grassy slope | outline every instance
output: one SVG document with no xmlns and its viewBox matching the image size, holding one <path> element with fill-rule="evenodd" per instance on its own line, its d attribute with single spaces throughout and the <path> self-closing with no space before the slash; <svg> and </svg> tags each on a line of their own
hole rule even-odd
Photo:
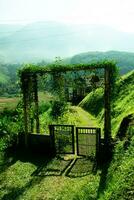
<svg viewBox="0 0 134 200">
<path fill-rule="evenodd" d="M 118 200 L 130 199 L 130 200 L 134 199 L 134 156 L 133 158 L 134 152 L 134 128 L 130 127 L 127 132 L 127 134 L 121 142 L 119 139 L 117 144 L 116 144 L 112 160 L 106 168 L 102 174 L 106 179 L 102 178 L 102 185 L 97 199 L 106 200 L 115 200 L 120 199 Z M 128 116 L 130 114 L 134 113 L 134 71 L 133 71 L 122 77 L 117 83 L 116 86 L 116 93 L 112 100 L 112 133 L 113 137 L 115 137 L 119 128 L 120 124 L 124 117 Z M 102 106 L 103 92 L 100 88 L 97 91 L 88 95 L 80 104 L 83 108 L 94 114 L 102 125 L 103 117 L 103 108 Z M 93 106 L 90 105 L 94 102 Z"/>
<path fill-rule="evenodd" d="M 130 114 L 134 113 L 134 69 L 133 71 L 123 76 L 117 83 L 117 89 L 113 102 L 112 124 L 113 128 L 113 136 L 115 136 L 117 132 L 121 122 L 122 121 L 124 117 L 128 116 Z"/>
<path fill-rule="evenodd" d="M 106 174 L 105 186 L 104 190 L 100 192 L 99 199 L 102 200 L 133 200 L 134 198 L 134 127 L 130 127 L 128 131 L 128 132 L 130 139 L 125 138 L 123 141 L 118 141 L 118 144 L 116 145 L 114 153 L 113 158 L 109 166 L 107 176 Z"/>
<path fill-rule="evenodd" d="M 79 177 L 72 178 L 63 176 L 59 176 L 55 173 L 59 168 L 63 168 L 61 166 L 61 162 L 55 159 L 54 159 L 47 163 L 47 168 L 52 170 L 50 171 L 53 172 L 53 175 L 46 175 L 45 173 L 46 169 L 46 165 L 42 166 L 40 171 L 40 166 L 34 163 L 32 163 L 28 161 L 19 161 L 21 160 L 16 161 L 13 165 L 6 169 L 2 172 L 0 177 L 1 183 L 0 188 L 1 190 L 0 195 L 0 199 L 10 200 L 14 199 L 23 200 L 21 199 L 29 200 L 34 199 L 32 200 L 43 199 L 53 199 L 51 200 L 58 199 L 66 199 L 64 200 L 73 199 L 85 199 L 84 196 L 85 191 L 87 190 L 88 194 L 95 199 L 96 199 L 96 188 L 98 187 L 99 181 L 99 176 L 90 174 L 90 175 Z M 40 174 L 35 174 L 39 169 L 40 173 Z M 39 157 L 38 160 L 39 162 Z M 84 192 L 83 190 L 84 187 Z"/>
<path fill-rule="evenodd" d="M 61 123 L 64 124 L 73 124 L 77 126 L 87 126 L 96 127 L 97 125 L 97 123 L 94 117 L 90 114 L 81 108 L 76 106 L 71 106 L 73 107 L 70 107 L 68 111 L 64 113 L 63 118 L 60 119 Z"/>
<path fill-rule="evenodd" d="M 132 113 L 134 113 L 134 105 L 133 101 L 134 97 L 134 71 L 133 71 L 129 73 L 121 77 L 121 78 L 116 84 L 116 91 L 114 96 L 112 96 L 112 113 L 111 111 L 112 117 L 112 136 L 114 137 L 116 134 L 119 128 L 120 124 L 123 119 L 123 118 Z M 104 103 L 103 94 L 103 89 L 100 88 L 86 96 L 79 105 L 80 106 L 90 113 L 94 115 L 98 120 L 100 123 L 102 127 L 103 125 L 103 115 L 104 111 L 103 107 Z"/>
</svg>

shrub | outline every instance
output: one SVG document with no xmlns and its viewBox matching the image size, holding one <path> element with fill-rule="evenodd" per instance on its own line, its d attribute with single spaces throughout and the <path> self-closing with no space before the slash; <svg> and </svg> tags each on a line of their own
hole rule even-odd
<svg viewBox="0 0 134 200">
<path fill-rule="evenodd" d="M 23 122 L 22 115 L 22 109 L 21 104 L 20 102 L 15 110 L 9 110 L 5 109 L 1 114 L 0 129 L 0 151 L 3 151 L 7 149 L 8 147 L 12 146 L 16 143 L 17 139 L 17 137 L 18 133 L 23 131 L 23 127 L 22 120 Z"/>
<path fill-rule="evenodd" d="M 53 100 L 51 107 L 52 105 L 50 115 L 54 118 L 56 119 L 57 118 L 63 114 L 66 108 L 66 102 L 65 101 L 55 100 L 54 102 Z"/>
</svg>

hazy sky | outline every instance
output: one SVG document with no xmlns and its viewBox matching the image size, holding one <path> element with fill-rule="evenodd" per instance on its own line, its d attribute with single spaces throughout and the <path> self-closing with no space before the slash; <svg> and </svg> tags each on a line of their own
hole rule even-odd
<svg viewBox="0 0 134 200">
<path fill-rule="evenodd" d="M 102 24 L 111 26 L 117 29 L 130 32 L 134 32 L 134 0 L 0 0 L 0 23 L 18 23 L 36 21 L 44 21 L 48 20 L 55 21 L 65 21 L 71 23 L 79 23 L 98 24 Z"/>
</svg>

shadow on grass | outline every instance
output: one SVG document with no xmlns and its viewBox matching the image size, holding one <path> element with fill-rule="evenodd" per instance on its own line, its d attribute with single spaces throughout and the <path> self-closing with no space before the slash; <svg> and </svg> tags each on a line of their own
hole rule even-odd
<svg viewBox="0 0 134 200">
<path fill-rule="evenodd" d="M 15 163 L 16 163 L 17 159 L 13 149 L 8 149 L 4 152 L 0 152 L 0 173 L 4 172 L 5 171 L 12 165 Z"/>
<path fill-rule="evenodd" d="M 65 161 L 64 158 L 56 157 L 54 157 L 47 165 L 45 168 L 43 163 L 42 165 L 41 165 L 37 167 L 37 168 L 32 174 L 32 176 L 43 176 L 41 177 L 50 176 L 61 176 L 69 166 L 71 164 L 72 160 Z"/>
<path fill-rule="evenodd" d="M 75 163 L 73 158 L 66 160 L 63 157 L 59 156 L 57 157 L 50 154 L 46 154 L 42 152 L 27 150 L 19 148 L 14 151 L 8 151 L 8 152 L 3 163 L 0 163 L 0 173 L 1 173 L 7 170 L 7 169 L 18 161 L 24 162 L 28 162 L 33 164 L 37 167 L 35 171 L 30 175 L 33 176 L 61 176 L 66 170 L 69 166 L 69 170 L 67 170 L 66 175 L 67 176 L 74 178 L 72 177 L 80 177 L 88 175 L 92 173 L 95 174 L 97 170 L 96 163 L 96 161 L 88 157 L 83 157 L 75 160 Z"/>
<path fill-rule="evenodd" d="M 94 174 L 96 169 L 95 166 L 96 166 L 95 161 L 94 161 L 89 158 L 84 157 L 82 158 L 77 158 L 74 163 L 73 163 L 71 167 L 66 174 L 66 176 L 70 177 L 71 178 L 75 178 L 82 177 L 86 176 L 90 174 Z"/>
<path fill-rule="evenodd" d="M 39 177 L 37 178 L 35 178 L 31 180 L 24 186 L 20 188 L 12 187 L 7 188 L 8 192 L 9 193 L 7 193 L 0 199 L 3 200 L 15 200 L 20 199 L 20 196 L 24 194 L 23 193 L 29 189 L 30 188 L 34 187 L 35 185 L 40 183 L 41 182 L 41 178 Z"/>
<path fill-rule="evenodd" d="M 7 169 L 14 164 L 19 160 L 22 162 L 29 162 L 37 166 L 37 167 L 43 164 L 43 165 L 47 165 L 47 164 L 52 158 L 53 157 L 48 155 L 46 156 L 45 154 L 33 152 L 29 150 L 20 149 L 16 149 L 16 151 L 12 151 L 12 150 L 5 153 L 5 156 L 4 154 L 3 159 L 1 163 L 0 164 L 0 173 L 4 172 Z"/>
<path fill-rule="evenodd" d="M 109 168 L 111 163 L 112 157 L 110 157 L 108 161 L 107 159 L 107 162 L 101 163 L 100 166 L 101 172 L 100 177 L 100 181 L 97 193 L 97 199 L 99 199 L 101 193 L 102 194 L 103 194 L 105 190 L 107 181 L 107 177 L 108 171 Z"/>
<path fill-rule="evenodd" d="M 5 170 L 12 165 L 18 161 L 31 163 L 35 165 L 36 166 L 36 170 L 30 174 L 29 173 L 30 179 L 24 186 L 20 187 L 8 187 L 8 186 L 4 189 L 4 194 L 1 199 L 4 200 L 16 200 L 21 198 L 21 196 L 25 195 L 26 191 L 27 191 L 37 185 L 40 184 L 43 179 L 48 176 L 60 176 L 64 174 L 65 175 L 69 177 L 74 178 L 80 177 L 88 175 L 92 173 L 94 167 L 94 163 L 90 159 L 84 158 L 80 159 L 76 159 L 76 160 L 73 165 L 70 164 L 74 161 L 73 159 L 69 160 L 65 160 L 64 157 L 54 157 L 50 155 L 46 155 L 43 153 L 29 151 L 25 151 L 21 149 L 20 149 L 15 152 L 16 153 L 10 154 L 10 158 L 12 158 L 12 161 L 7 164 L 7 167 L 5 163 Z"/>
<path fill-rule="evenodd" d="M 37 167 L 37 171 L 39 169 L 46 168 L 46 167 L 48 164 L 54 158 L 51 156 L 42 154 L 34 152 L 21 150 L 19 148 L 19 150 L 15 152 L 12 155 L 10 151 L 10 156 L 7 161 L 3 163 L 4 169 L 0 171 L 3 172 L 18 161 L 25 162 L 23 163 L 28 162 L 33 164 Z M 15 200 L 20 199 L 21 194 L 22 195 L 28 190 L 41 182 L 44 177 L 42 176 L 34 176 L 31 174 L 29 174 L 29 176 L 30 180 L 22 187 L 11 187 L 7 186 L 6 188 L 0 188 L 3 189 L 4 194 L 1 198 L 1 200 Z M 12 157 L 12 161 L 10 163 L 9 161 Z M 22 177 L 18 177 L 16 178 L 20 178 Z M 30 177 L 31 175 L 31 179 Z"/>
</svg>

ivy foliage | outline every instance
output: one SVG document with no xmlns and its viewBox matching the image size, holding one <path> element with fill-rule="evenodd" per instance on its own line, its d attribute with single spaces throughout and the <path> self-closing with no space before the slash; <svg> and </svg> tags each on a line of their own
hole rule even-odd
<svg viewBox="0 0 134 200">
<path fill-rule="evenodd" d="M 114 61 L 110 61 L 104 60 L 105 61 L 92 63 L 86 64 L 71 64 L 65 65 L 65 64 L 61 62 L 57 62 L 40 67 L 32 64 L 28 64 L 18 71 L 18 73 L 21 79 L 21 84 L 22 90 L 26 90 L 27 89 L 27 86 L 26 84 L 22 84 L 22 82 L 26 81 L 26 78 L 28 82 L 31 76 L 34 79 L 35 74 L 36 76 L 38 75 L 42 76 L 45 74 L 51 74 L 53 77 L 54 82 L 55 80 L 55 87 L 57 83 L 57 86 L 61 86 L 63 82 L 62 77 L 63 79 L 63 74 L 70 71 L 70 72 L 85 71 L 99 69 L 108 69 L 110 72 L 110 78 L 109 76 L 111 86 L 114 91 L 115 83 L 118 73 L 116 65 Z M 26 87 L 26 88 L 22 88 L 25 87 Z"/>
<path fill-rule="evenodd" d="M 69 64 L 67 65 L 59 62 L 57 65 L 57 63 L 49 64 L 41 67 L 35 66 L 37 65 L 29 64 L 25 65 L 22 69 L 19 70 L 19 74 L 21 77 L 21 74 L 37 74 L 42 75 L 46 73 L 61 72 L 63 73 L 69 71 L 87 70 L 90 70 L 100 68 L 108 68 L 112 71 L 111 72 L 115 71 L 115 62 L 113 61 L 109 61 L 105 60 L 101 62 L 90 63 L 86 64 Z"/>
<path fill-rule="evenodd" d="M 34 112 L 36 120 L 40 119 L 39 118 L 38 105 L 38 97 L 37 92 L 38 88 L 37 79 L 38 81 L 38 76 L 42 76 L 42 77 L 46 74 L 47 74 L 51 75 L 53 84 L 53 90 L 55 91 L 54 95 L 57 96 L 57 93 L 59 97 L 59 101 L 52 105 L 54 112 L 53 110 L 52 114 L 55 118 L 59 112 L 61 114 L 62 109 L 60 108 L 64 108 L 65 100 L 66 99 L 65 92 L 66 87 L 65 84 L 65 78 L 66 72 L 70 72 L 68 73 L 73 75 L 73 79 L 77 80 L 76 76 L 75 78 L 76 73 L 80 72 L 79 76 L 83 77 L 83 73 L 87 73 L 89 71 L 93 72 L 100 69 L 104 69 L 108 70 L 110 75 L 109 80 L 112 87 L 114 87 L 115 82 L 116 78 L 116 66 L 114 62 L 104 60 L 106 61 L 101 62 L 85 64 L 65 65 L 64 63 L 60 62 L 59 61 L 52 64 L 50 64 L 40 67 L 30 64 L 25 66 L 19 71 L 19 75 L 21 80 L 21 87 L 23 94 L 24 100 L 23 98 L 24 108 L 27 114 L 28 120 L 26 121 L 31 121 L 32 115 L 34 115 L 30 112 L 33 104 L 34 105 L 35 105 L 36 110 L 35 108 Z M 82 84 L 77 84 L 77 81 L 75 81 L 77 87 Z M 29 130 L 31 129 L 30 126 L 30 122 L 29 125 Z M 71 81 L 71 84 L 73 84 L 73 81 Z M 77 79 L 80 80 L 80 77 Z"/>
</svg>

